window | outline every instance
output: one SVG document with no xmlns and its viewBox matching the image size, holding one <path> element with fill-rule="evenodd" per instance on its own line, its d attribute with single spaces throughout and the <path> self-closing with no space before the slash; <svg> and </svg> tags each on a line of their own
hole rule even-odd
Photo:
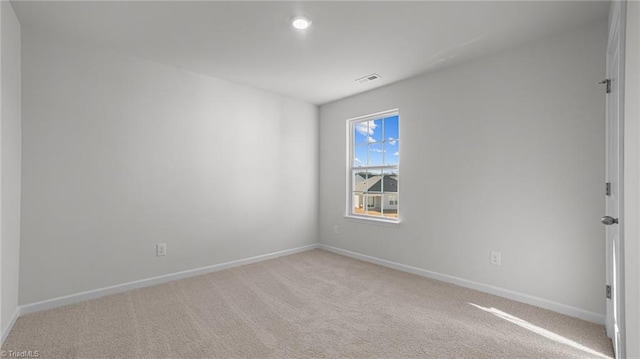
<svg viewBox="0 0 640 359">
<path fill-rule="evenodd" d="M 397 222 L 398 218 L 399 182 L 399 113 L 394 110 L 349 120 L 348 125 L 349 137 L 349 164 L 348 215 L 351 216 Z"/>
</svg>

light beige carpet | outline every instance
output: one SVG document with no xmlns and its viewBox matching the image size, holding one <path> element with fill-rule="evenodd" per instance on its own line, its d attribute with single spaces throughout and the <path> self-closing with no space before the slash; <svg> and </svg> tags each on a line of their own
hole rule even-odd
<svg viewBox="0 0 640 359">
<path fill-rule="evenodd" d="M 390 269 L 319 250 L 314 250 L 268 261 L 128 292 L 20 317 L 2 349 L 6 351 L 38 350 L 42 358 L 542 358 L 567 358 L 612 357 L 612 348 L 602 326 L 494 296 Z"/>
</svg>

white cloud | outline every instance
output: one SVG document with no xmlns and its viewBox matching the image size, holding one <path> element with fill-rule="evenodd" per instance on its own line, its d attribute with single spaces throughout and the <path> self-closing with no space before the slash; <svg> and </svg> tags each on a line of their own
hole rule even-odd
<svg viewBox="0 0 640 359">
<path fill-rule="evenodd" d="M 374 152 L 381 153 L 385 152 L 385 150 L 376 148 L 370 148 L 370 151 Z"/>
<path fill-rule="evenodd" d="M 399 156 L 399 152 L 396 152 L 392 155 L 396 156 Z"/>
<path fill-rule="evenodd" d="M 356 157 L 354 157 L 354 162 L 361 163 L 362 163 L 361 160 Z"/>
<path fill-rule="evenodd" d="M 355 126 L 355 130 L 362 135 L 367 137 L 368 138 L 368 142 L 370 143 L 377 142 L 370 136 L 374 135 L 375 131 L 375 130 L 378 126 L 373 119 L 369 121 L 365 121 L 356 123 Z"/>
<path fill-rule="evenodd" d="M 395 145 L 397 143 L 397 139 L 393 138 L 394 137 L 389 137 L 388 139 L 388 143 L 392 145 Z"/>
</svg>

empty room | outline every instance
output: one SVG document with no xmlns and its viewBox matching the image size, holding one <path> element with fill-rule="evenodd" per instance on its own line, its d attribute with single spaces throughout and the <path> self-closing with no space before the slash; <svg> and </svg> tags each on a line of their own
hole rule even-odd
<svg viewBox="0 0 640 359">
<path fill-rule="evenodd" d="M 640 1 L 56 1 L 0 0 L 0 356 L 8 358 L 640 358 L 640 65 Z"/>
</svg>

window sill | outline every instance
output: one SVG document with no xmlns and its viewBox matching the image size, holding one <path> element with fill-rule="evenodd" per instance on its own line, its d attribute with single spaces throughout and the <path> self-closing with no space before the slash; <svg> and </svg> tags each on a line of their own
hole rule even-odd
<svg viewBox="0 0 640 359">
<path fill-rule="evenodd" d="M 345 215 L 343 219 L 354 222 L 385 226 L 392 227 L 399 227 L 401 221 L 400 219 L 396 220 L 391 220 L 374 218 L 361 216 L 349 215 Z"/>
</svg>

